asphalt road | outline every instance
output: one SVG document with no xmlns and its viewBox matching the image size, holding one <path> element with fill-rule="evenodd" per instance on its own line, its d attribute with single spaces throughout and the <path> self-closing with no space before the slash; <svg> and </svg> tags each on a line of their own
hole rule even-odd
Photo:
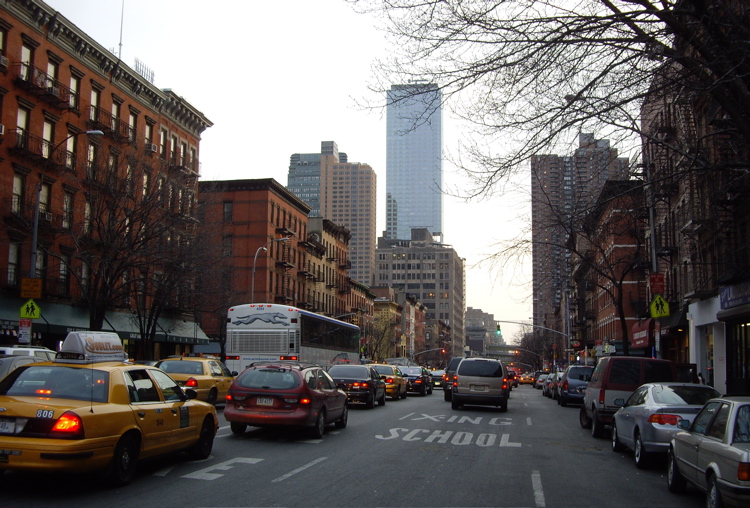
<svg viewBox="0 0 750 508">
<path fill-rule="evenodd" d="M 595 439 L 578 425 L 578 406 L 561 407 L 528 385 L 513 389 L 507 413 L 494 408 L 470 407 L 453 411 L 440 392 L 424 397 L 416 395 L 368 410 L 363 407 L 351 408 L 347 429 L 328 428 L 322 440 L 309 439 L 303 432 L 251 428 L 244 436 L 233 436 L 223 418 L 211 458 L 196 463 L 178 456 L 140 464 L 138 477 L 127 487 L 110 489 L 93 476 L 45 476 L 7 472 L 1 479 L 0 507 L 74 506 L 79 507 L 227 507 L 231 506 L 350 507 L 445 507 L 570 508 L 703 507 L 703 495 L 690 487 L 686 495 L 678 496 L 667 492 L 664 462 L 658 462 L 649 470 L 636 469 L 631 453 L 612 453 L 609 438 Z"/>
</svg>

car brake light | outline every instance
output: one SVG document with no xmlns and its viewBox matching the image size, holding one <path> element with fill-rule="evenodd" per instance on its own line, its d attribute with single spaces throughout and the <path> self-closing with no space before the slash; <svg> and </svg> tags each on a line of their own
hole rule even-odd
<svg viewBox="0 0 750 508">
<path fill-rule="evenodd" d="M 228 355 L 227 357 L 226 355 L 226 360 L 240 360 L 240 356 L 238 355 Z"/>
<path fill-rule="evenodd" d="M 738 464 L 737 479 L 741 481 L 750 481 L 750 463 L 746 462 L 742 462 Z"/>
<path fill-rule="evenodd" d="M 680 416 L 676 415 L 664 414 L 653 414 L 649 416 L 647 421 L 650 423 L 654 423 L 662 425 L 671 425 L 676 426 Z"/>
<path fill-rule="evenodd" d="M 82 438 L 84 434 L 82 419 L 75 413 L 68 411 L 63 414 L 54 424 L 50 432 L 50 437 L 70 437 L 68 438 L 78 437 Z"/>
<path fill-rule="evenodd" d="M 415 382 L 415 384 L 422 383 L 422 379 L 417 379 L 413 382 Z"/>
<path fill-rule="evenodd" d="M 189 378 L 185 383 L 185 387 L 192 388 L 196 388 L 198 385 L 198 383 L 196 379 L 194 378 Z"/>
<path fill-rule="evenodd" d="M 312 402 L 311 399 L 302 397 L 304 398 L 299 399 L 299 403 L 302 404 L 309 404 Z"/>
<path fill-rule="evenodd" d="M 394 379 L 392 378 L 387 378 L 386 381 L 388 383 L 393 383 L 394 381 Z"/>
<path fill-rule="evenodd" d="M 605 390 L 603 389 L 601 389 L 599 393 L 599 404 L 602 405 L 604 404 L 605 400 Z"/>
<path fill-rule="evenodd" d="M 568 387 L 569 387 L 567 379 L 562 383 L 562 387 L 563 391 L 568 391 Z"/>
</svg>

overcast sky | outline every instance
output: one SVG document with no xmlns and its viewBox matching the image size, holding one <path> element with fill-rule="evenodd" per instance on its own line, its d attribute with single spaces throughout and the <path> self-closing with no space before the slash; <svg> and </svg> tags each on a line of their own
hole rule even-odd
<svg viewBox="0 0 750 508">
<path fill-rule="evenodd" d="M 351 162 L 369 163 L 378 176 L 378 236 L 383 232 L 385 223 L 385 112 L 358 107 L 358 103 L 383 103 L 385 98 L 367 91 L 372 80 L 372 62 L 388 54 L 387 42 L 375 19 L 358 14 L 343 0 L 293 0 L 266 2 L 239 0 L 207 2 L 203 0 L 123 0 L 104 0 L 46 0 L 48 4 L 106 48 L 111 50 L 132 68 L 137 58 L 154 72 L 156 87 L 171 89 L 204 114 L 215 125 L 204 132 L 200 146 L 201 180 L 257 178 L 274 178 L 285 186 L 291 153 L 319 153 L 321 141 L 335 141 Z M 492 313 L 497 320 L 528 321 L 531 314 L 531 266 L 508 266 L 504 269 L 474 266 L 493 251 L 493 244 L 516 235 L 519 223 L 526 221 L 531 208 L 526 194 L 511 194 L 476 203 L 464 203 L 447 195 L 444 200 L 444 238 L 467 262 L 466 305 Z M 448 111 L 444 111 L 443 151 L 456 154 L 461 128 Z M 463 178 L 447 161 L 443 166 L 448 187 L 462 186 Z M 505 342 L 511 342 L 520 326 L 502 324 Z"/>
</svg>

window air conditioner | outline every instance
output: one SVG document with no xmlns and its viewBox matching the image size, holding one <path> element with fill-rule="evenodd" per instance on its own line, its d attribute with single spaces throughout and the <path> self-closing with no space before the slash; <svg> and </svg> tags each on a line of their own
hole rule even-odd
<svg viewBox="0 0 750 508">
<path fill-rule="evenodd" d="M 146 143 L 145 146 L 145 151 L 147 152 L 156 153 L 157 151 L 157 145 L 152 143 Z"/>
<path fill-rule="evenodd" d="M 49 94 L 55 97 L 59 97 L 60 93 L 59 88 L 55 87 L 48 87 L 47 90 L 48 94 Z"/>
<path fill-rule="evenodd" d="M 53 221 L 52 220 L 52 213 L 48 212 L 43 212 L 41 215 L 42 220 L 49 222 Z"/>
<path fill-rule="evenodd" d="M 4 135 L 5 133 L 5 126 L 2 124 L 0 124 L 0 136 Z"/>
<path fill-rule="evenodd" d="M 6 69 L 9 65 L 9 59 L 5 56 L 1 56 L 0 54 L 0 68 Z"/>
</svg>

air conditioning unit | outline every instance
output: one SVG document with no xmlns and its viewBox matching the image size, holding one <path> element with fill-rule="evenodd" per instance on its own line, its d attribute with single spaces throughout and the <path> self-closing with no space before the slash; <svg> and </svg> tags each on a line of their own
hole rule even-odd
<svg viewBox="0 0 750 508">
<path fill-rule="evenodd" d="M 157 151 L 157 145 L 152 143 L 146 143 L 145 146 L 145 151 L 147 152 L 156 153 Z"/>
<path fill-rule="evenodd" d="M 4 124 L 0 124 L 0 136 L 4 135 L 5 133 L 5 128 Z"/>
<path fill-rule="evenodd" d="M 45 221 L 50 222 L 52 221 L 52 213 L 48 212 L 44 212 L 39 215 L 41 215 L 41 219 Z"/>
<path fill-rule="evenodd" d="M 53 96 L 58 97 L 59 97 L 60 93 L 59 88 L 55 87 L 48 87 L 47 89 L 47 93 Z"/>
<path fill-rule="evenodd" d="M 5 56 L 1 56 L 0 54 L 0 68 L 6 69 L 9 65 L 9 59 Z"/>
</svg>

